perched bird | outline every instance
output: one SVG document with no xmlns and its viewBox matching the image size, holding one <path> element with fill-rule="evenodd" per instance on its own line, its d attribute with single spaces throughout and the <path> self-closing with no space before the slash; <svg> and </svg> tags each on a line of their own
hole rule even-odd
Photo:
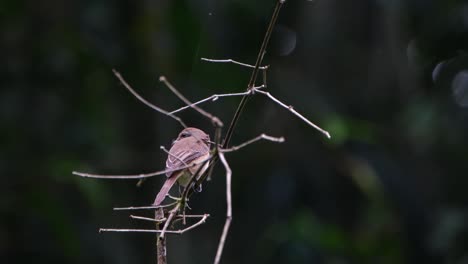
<svg viewBox="0 0 468 264">
<path fill-rule="evenodd" d="M 205 172 L 209 165 L 209 162 L 203 163 L 209 156 L 210 136 L 203 131 L 197 128 L 189 127 L 182 130 L 169 151 L 166 163 L 166 170 L 175 170 L 166 173 L 167 179 L 157 195 L 153 205 L 156 206 L 160 205 L 176 181 L 182 186 L 185 187 L 189 184 L 191 178 L 198 171 L 197 179 Z M 183 168 L 184 169 L 176 170 L 179 168 Z M 194 164 L 198 165 L 190 166 Z M 203 165 L 203 168 L 199 168 Z"/>
</svg>

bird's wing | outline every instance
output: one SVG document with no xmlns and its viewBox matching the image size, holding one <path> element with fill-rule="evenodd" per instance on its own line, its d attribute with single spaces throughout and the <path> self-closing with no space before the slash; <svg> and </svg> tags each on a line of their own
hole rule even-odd
<svg viewBox="0 0 468 264">
<path fill-rule="evenodd" d="M 209 153 L 209 148 L 204 144 L 197 144 L 196 142 L 192 142 L 187 140 L 180 140 L 173 145 L 169 152 L 168 157 L 166 161 L 166 170 L 176 170 L 179 168 L 185 167 L 195 160 Z M 174 171 L 166 173 L 167 177 L 170 177 Z"/>
</svg>

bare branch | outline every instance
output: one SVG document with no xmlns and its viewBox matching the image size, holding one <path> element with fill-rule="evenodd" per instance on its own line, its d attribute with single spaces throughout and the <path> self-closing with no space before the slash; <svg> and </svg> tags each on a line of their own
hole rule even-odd
<svg viewBox="0 0 468 264">
<path fill-rule="evenodd" d="M 196 105 L 193 104 L 183 95 L 163 76 L 161 76 L 159 80 L 165 84 L 171 91 L 185 103 L 190 106 L 204 116 L 211 120 L 213 124 L 217 127 L 221 127 L 224 125 L 223 124 L 220 119 L 213 115 L 207 112 Z"/>
<path fill-rule="evenodd" d="M 143 220 L 159 223 L 161 223 L 167 220 L 166 218 L 158 219 L 151 218 L 138 216 L 132 215 L 130 215 L 130 218 L 134 219 Z"/>
<path fill-rule="evenodd" d="M 150 233 L 159 233 L 163 232 L 161 230 L 149 229 L 122 229 L 104 228 L 100 228 L 99 231 L 99 233 L 104 232 L 133 232 Z M 172 231 L 168 230 L 167 229 L 166 233 L 172 233 Z"/>
<path fill-rule="evenodd" d="M 127 90 L 128 90 L 140 101 L 149 107 L 163 114 L 171 117 L 177 121 L 185 128 L 188 126 L 182 121 L 182 119 L 152 104 L 145 99 L 141 96 L 128 84 L 117 70 L 113 69 L 113 74 L 117 77 Z"/>
<path fill-rule="evenodd" d="M 165 174 L 169 172 L 178 171 L 186 168 L 193 167 L 194 167 L 206 161 L 206 160 L 210 160 L 212 157 L 210 156 L 205 160 L 195 163 L 184 166 L 179 167 L 177 168 L 164 170 L 151 173 L 144 174 L 128 175 L 110 175 L 92 174 L 73 171 L 72 174 L 82 177 L 86 178 L 107 179 L 138 179 L 152 177 L 159 175 Z"/>
<path fill-rule="evenodd" d="M 131 215 L 130 214 L 130 218 L 135 219 L 149 221 L 159 223 L 163 222 L 167 220 L 167 218 L 157 219 L 146 217 Z M 177 215 L 174 217 L 179 218 L 202 218 L 206 216 L 206 214 L 202 215 Z"/>
<path fill-rule="evenodd" d="M 228 149 L 222 149 L 219 151 L 224 153 L 236 151 L 248 145 L 263 139 L 264 140 L 280 143 L 284 142 L 286 140 L 282 137 L 275 137 L 269 136 L 265 134 L 262 134 L 241 144 L 237 146 L 234 146 Z"/>
<path fill-rule="evenodd" d="M 165 238 L 165 234 L 167 231 L 167 229 L 173 218 L 179 209 L 181 203 L 177 203 L 177 205 L 171 210 L 167 219 L 164 225 L 162 230 L 161 230 L 159 238 L 160 240 Z"/>
<path fill-rule="evenodd" d="M 165 208 L 170 207 L 176 204 L 178 202 L 174 202 L 166 205 L 152 206 L 130 207 L 118 207 L 112 209 L 115 211 L 132 210 L 143 210 L 152 209 Z"/>
<path fill-rule="evenodd" d="M 230 59 L 215 59 L 201 58 L 202 61 L 204 61 L 218 63 L 231 63 L 239 65 L 250 68 L 255 68 L 255 66 L 253 65 L 248 64 L 240 62 Z M 269 68 L 269 65 L 265 66 L 263 66 L 257 67 L 261 70 L 265 70 Z"/>
<path fill-rule="evenodd" d="M 172 170 L 166 170 L 162 171 L 159 171 L 151 173 L 144 174 L 128 175 L 107 175 L 95 174 L 85 173 L 73 171 L 72 174 L 82 177 L 86 178 L 107 179 L 138 179 L 151 177 L 164 174 L 171 171 Z"/>
<path fill-rule="evenodd" d="M 159 239 L 159 235 L 158 233 L 156 237 L 157 243 L 156 242 L 157 256 L 157 264 L 167 264 L 167 253 L 166 240 L 164 239 Z M 165 211 L 161 208 L 155 210 L 155 219 L 165 219 L 164 212 Z M 159 230 L 160 228 L 160 223 L 156 221 L 155 226 L 155 230 Z"/>
<path fill-rule="evenodd" d="M 223 250 L 226 239 L 232 219 L 232 206 L 231 185 L 231 181 L 232 171 L 230 167 L 225 158 L 224 154 L 225 153 L 219 152 L 218 156 L 225 168 L 226 172 L 226 192 L 227 210 L 226 219 L 222 234 L 220 238 L 216 255 L 214 263 L 219 264 Z"/>
<path fill-rule="evenodd" d="M 268 97 L 273 101 L 289 111 L 301 119 L 305 122 L 319 131 L 324 134 L 327 138 L 331 138 L 329 132 L 321 128 L 310 121 L 302 115 L 295 110 L 294 109 L 292 106 L 288 106 L 273 96 L 268 92 L 267 92 L 260 90 L 255 90 L 255 92 L 257 92 L 267 96 Z"/>
<path fill-rule="evenodd" d="M 286 0 L 278 0 L 275 7 L 262 43 L 259 51 L 257 57 L 254 69 L 252 71 L 251 76 L 249 82 L 247 86 L 247 90 L 252 89 L 255 85 L 260 65 L 262 63 L 265 52 L 266 54 L 266 49 L 271 36 L 282 6 Z M 231 121 L 226 134 L 223 144 L 223 148 L 228 148 L 231 137 L 236 126 L 243 109 L 247 102 L 247 99 L 251 96 L 250 94 L 242 97 L 242 98 Z"/>
<path fill-rule="evenodd" d="M 198 101 L 189 105 L 182 107 L 171 112 L 169 112 L 173 114 L 181 111 L 191 107 L 211 100 L 211 101 L 215 101 L 219 98 L 223 97 L 236 96 L 243 96 L 252 93 L 250 90 L 245 92 L 239 93 L 220 94 L 216 94 L 212 95 L 211 96 L 204 99 Z M 255 87 L 259 89 L 263 87 L 260 86 L 259 87 Z"/>
<path fill-rule="evenodd" d="M 176 230 L 165 230 L 145 229 L 121 229 L 101 228 L 100 227 L 99 232 L 130 232 L 149 233 L 161 233 L 160 239 L 161 239 L 162 233 L 171 234 L 182 234 L 193 229 L 206 222 L 206 220 L 210 215 L 208 214 L 204 214 L 199 221 L 192 225 L 184 229 Z"/>
<path fill-rule="evenodd" d="M 182 230 L 180 230 L 180 234 L 181 234 L 188 231 L 193 229 L 198 226 L 204 223 L 205 223 L 206 220 L 209 216 L 209 214 L 205 214 L 198 222 L 193 225 L 186 228 Z M 183 217 L 188 217 L 187 215 Z"/>
</svg>

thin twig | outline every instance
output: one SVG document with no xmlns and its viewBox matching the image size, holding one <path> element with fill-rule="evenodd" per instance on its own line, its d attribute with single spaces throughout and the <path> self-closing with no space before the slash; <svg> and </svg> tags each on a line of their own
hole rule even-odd
<svg viewBox="0 0 468 264">
<path fill-rule="evenodd" d="M 162 82 L 178 97 L 185 103 L 197 111 L 204 116 L 210 119 L 215 126 L 217 127 L 221 127 L 224 125 L 223 124 L 219 118 L 213 115 L 202 109 L 196 105 L 194 105 L 183 95 L 168 81 L 166 77 L 162 76 L 158 79 Z"/>
<path fill-rule="evenodd" d="M 274 10 L 272 16 L 260 48 L 255 65 L 255 67 L 252 72 L 250 80 L 247 86 L 247 90 L 251 89 L 255 86 L 255 82 L 258 72 L 260 65 L 261 64 L 270 38 L 281 8 L 285 1 L 286 0 L 278 0 Z M 247 102 L 247 99 L 252 95 L 250 94 L 243 96 L 234 115 L 232 119 L 229 127 L 226 134 L 223 144 L 223 148 L 228 148 L 229 144 L 232 134 L 244 107 Z"/>
<path fill-rule="evenodd" d="M 211 96 L 204 99 L 198 101 L 189 105 L 182 107 L 171 112 L 169 113 L 173 114 L 181 111 L 191 107 L 211 100 L 211 101 L 215 101 L 219 98 L 223 97 L 236 96 L 243 96 L 251 93 L 251 91 L 248 91 L 240 93 L 220 94 L 216 94 L 212 95 Z"/>
<path fill-rule="evenodd" d="M 267 96 L 268 97 L 273 101 L 278 104 L 284 108 L 288 110 L 295 115 L 305 122 L 319 131 L 324 134 L 327 138 L 331 138 L 331 137 L 328 131 L 325 130 L 316 125 L 295 110 L 294 109 L 292 106 L 289 106 L 283 103 L 279 100 L 273 96 L 268 92 L 266 92 L 261 90 L 257 90 L 254 92 L 257 92 Z"/>
<path fill-rule="evenodd" d="M 164 239 L 166 231 L 174 216 L 177 212 L 179 210 L 180 206 L 181 203 L 177 203 L 177 205 L 171 210 L 167 219 L 160 234 L 159 239 Z"/>
<path fill-rule="evenodd" d="M 73 171 L 72 174 L 82 177 L 86 178 L 107 179 L 138 179 L 151 177 L 164 174 L 172 171 L 174 170 L 162 170 L 164 171 L 159 171 L 151 173 L 144 174 L 126 175 L 107 175 L 95 174 L 85 173 Z"/>
<path fill-rule="evenodd" d="M 167 264 L 167 253 L 166 240 L 164 239 L 159 239 L 159 235 L 158 233 L 156 237 L 157 243 L 157 264 Z M 164 210 L 161 208 L 155 210 L 155 219 L 165 219 L 164 214 Z M 155 230 L 159 230 L 160 228 L 160 223 L 156 221 L 155 226 Z"/>
<path fill-rule="evenodd" d="M 222 149 L 219 151 L 224 153 L 236 151 L 248 145 L 263 139 L 264 140 L 266 140 L 274 142 L 281 143 L 285 141 L 284 137 L 275 137 L 269 136 L 265 134 L 262 134 L 241 144 L 237 146 L 234 146 L 230 148 L 226 149 Z"/>
<path fill-rule="evenodd" d="M 166 205 L 152 206 L 130 207 L 118 207 L 112 209 L 115 211 L 132 210 L 143 210 L 152 209 L 165 208 L 170 207 L 176 204 L 178 202 L 174 202 Z"/>
<path fill-rule="evenodd" d="M 222 234 L 220 238 L 216 255 L 214 263 L 219 264 L 227 236 L 232 219 L 232 206 L 231 185 L 231 181 L 232 171 L 227 162 L 225 158 L 224 153 L 220 152 L 219 152 L 218 156 L 225 168 L 226 172 L 226 196 L 227 208 L 226 219 Z"/>
<path fill-rule="evenodd" d="M 152 222 L 161 223 L 167 220 L 166 218 L 157 219 L 145 217 L 138 216 L 132 215 L 130 215 L 130 218 L 140 220 L 150 221 Z"/>
<path fill-rule="evenodd" d="M 185 166 L 177 167 L 178 168 L 164 170 L 151 173 L 144 174 L 126 175 L 109 175 L 95 174 L 85 173 L 73 171 L 72 174 L 82 177 L 87 178 L 108 179 L 138 179 L 152 177 L 170 172 L 178 171 L 184 169 L 197 166 L 197 165 L 205 162 L 205 160 L 204 160 L 197 163 L 190 164 Z M 209 156 L 206 160 L 209 160 L 213 157 Z"/>
<path fill-rule="evenodd" d="M 163 222 L 167 220 L 166 218 L 158 219 L 146 217 L 131 215 L 130 214 L 130 218 L 135 219 L 149 221 L 159 223 Z M 202 215 L 177 215 L 174 217 L 179 218 L 201 218 L 205 216 L 206 214 Z"/>
<path fill-rule="evenodd" d="M 262 84 L 266 89 L 267 85 L 267 69 L 265 69 L 262 71 L 263 75 L 262 73 L 263 82 Z"/>
<path fill-rule="evenodd" d="M 160 241 L 163 233 L 168 234 L 182 234 L 193 229 L 206 222 L 206 219 L 210 216 L 209 214 L 205 214 L 199 221 L 192 225 L 184 229 L 174 230 L 165 230 L 145 229 L 121 229 L 105 228 L 101 228 L 100 227 L 99 232 L 129 232 L 148 233 L 162 233 L 159 237 Z"/>
<path fill-rule="evenodd" d="M 188 126 L 182 121 L 182 119 L 152 104 L 145 99 L 136 92 L 125 80 L 117 70 L 114 69 L 112 70 L 115 76 L 117 77 L 127 90 L 128 90 L 140 101 L 149 107 L 165 115 L 169 116 L 177 121 L 185 128 Z"/>
<path fill-rule="evenodd" d="M 239 65 L 250 68 L 255 68 L 255 66 L 230 59 L 215 59 L 201 58 L 202 61 L 204 61 L 218 63 L 231 63 Z M 260 66 L 259 68 L 260 70 L 264 70 L 269 68 L 269 65 L 265 66 Z"/>
</svg>

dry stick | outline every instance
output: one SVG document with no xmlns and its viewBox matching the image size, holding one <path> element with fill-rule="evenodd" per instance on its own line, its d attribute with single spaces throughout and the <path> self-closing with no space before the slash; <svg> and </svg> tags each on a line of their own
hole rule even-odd
<svg viewBox="0 0 468 264">
<path fill-rule="evenodd" d="M 247 89 L 248 91 L 254 87 L 260 65 L 262 61 L 270 38 L 281 8 L 285 1 L 286 0 L 278 0 L 272 15 L 272 17 L 268 26 L 267 31 L 262 42 L 258 55 L 256 60 L 255 67 L 252 72 L 250 80 L 248 84 Z M 237 123 L 241 113 L 247 101 L 251 94 L 243 96 L 233 117 L 225 137 L 223 145 L 223 148 L 228 148 L 229 144 L 232 134 Z"/>
<path fill-rule="evenodd" d="M 143 220 L 159 223 L 161 223 L 167 220 L 166 218 L 157 219 L 153 218 L 144 217 L 132 215 L 130 215 L 130 218 L 134 219 Z"/>
<path fill-rule="evenodd" d="M 267 134 L 262 134 L 241 144 L 240 145 L 234 146 L 228 149 L 222 149 L 219 151 L 224 153 L 236 151 L 253 143 L 263 139 L 264 140 L 266 140 L 274 142 L 281 143 L 285 141 L 284 137 L 279 137 L 279 138 L 266 135 Z"/>
<path fill-rule="evenodd" d="M 160 237 L 159 238 L 161 241 L 161 236 L 164 230 L 164 234 L 182 234 L 193 229 L 206 222 L 206 219 L 210 216 L 209 214 L 205 214 L 199 221 L 192 225 L 184 229 L 174 230 L 165 230 L 145 229 L 119 229 L 105 228 L 101 228 L 100 227 L 99 232 L 127 232 L 148 233 L 161 233 Z"/>
<path fill-rule="evenodd" d="M 165 84 L 171 91 L 185 103 L 197 111 L 204 116 L 211 120 L 215 127 L 223 127 L 223 124 L 219 118 L 213 115 L 202 109 L 196 105 L 193 104 L 175 88 L 164 76 L 161 76 L 159 80 Z"/>
<path fill-rule="evenodd" d="M 255 67 L 252 72 L 250 80 L 248 84 L 247 89 L 248 90 L 252 89 L 255 85 L 255 81 L 257 77 L 258 71 L 267 47 L 270 38 L 281 8 L 285 1 L 286 0 L 278 0 L 276 5 L 266 33 L 263 40 L 261 47 L 256 60 Z M 226 177 L 228 206 L 226 222 L 225 223 L 218 247 L 218 248 L 215 260 L 215 264 L 219 263 L 221 257 L 225 242 L 232 218 L 231 200 L 230 191 L 231 171 L 226 161 L 222 152 L 218 152 L 218 156 L 221 160 L 225 166 L 227 173 Z M 223 142 L 223 148 L 228 148 L 230 140 L 232 136 L 235 127 L 238 121 L 242 111 L 247 101 L 251 94 L 243 96 L 233 117 Z M 217 162 L 213 159 L 213 163 Z"/>
<path fill-rule="evenodd" d="M 211 101 L 215 101 L 219 98 L 223 97 L 236 96 L 243 96 L 252 93 L 250 90 L 245 92 L 239 93 L 235 93 L 221 94 L 217 94 L 211 95 L 211 96 L 198 101 L 194 103 L 180 108 L 170 112 L 172 114 L 176 113 L 191 107 L 211 100 Z M 263 88 L 262 86 L 258 86 L 260 87 L 255 87 L 258 89 Z"/>
<path fill-rule="evenodd" d="M 203 61 L 219 63 L 231 63 L 239 65 L 246 67 L 252 68 L 256 68 L 254 67 L 256 66 L 248 64 L 240 62 L 230 59 L 213 59 L 203 58 L 202 56 L 201 60 Z M 267 66 L 260 66 L 259 69 L 264 70 L 265 70 L 269 68 L 268 64 Z"/>
<path fill-rule="evenodd" d="M 267 69 L 265 69 L 262 71 L 263 75 L 262 73 L 263 80 L 263 84 L 262 84 L 266 89 L 267 85 Z"/>
<path fill-rule="evenodd" d="M 194 167 L 206 161 L 204 160 L 200 162 L 179 167 L 174 169 L 169 169 L 146 174 L 124 175 L 107 175 L 95 174 L 85 173 L 74 171 L 73 170 L 72 174 L 82 177 L 87 178 L 108 179 L 138 179 L 151 177 L 168 173 L 168 172 L 172 172 L 177 171 L 191 167 Z M 206 159 L 207 160 L 211 159 L 211 157 L 210 157 Z"/>
<path fill-rule="evenodd" d="M 288 110 L 295 115 L 305 122 L 319 131 L 324 134 L 327 138 L 331 138 L 329 132 L 321 128 L 315 124 L 310 121 L 302 115 L 295 110 L 294 109 L 292 106 L 289 106 L 283 103 L 279 100 L 273 96 L 268 92 L 266 92 L 261 90 L 257 90 L 254 92 L 258 92 L 270 98 L 270 99 L 284 108 Z"/>
<path fill-rule="evenodd" d="M 165 205 L 153 206 L 149 206 L 133 207 L 118 207 L 112 209 L 115 211 L 132 210 L 142 210 L 151 209 L 166 208 L 174 205 L 178 202 L 173 202 L 173 203 Z"/>
<path fill-rule="evenodd" d="M 167 220 L 166 218 L 158 219 L 157 219 L 146 217 L 131 215 L 130 214 L 130 218 L 135 219 L 148 221 L 152 222 L 156 222 L 158 223 L 163 222 Z M 205 216 L 205 215 L 177 215 L 174 217 L 179 218 L 184 218 L 182 217 L 189 218 L 201 218 Z"/>
<path fill-rule="evenodd" d="M 226 161 L 222 152 L 219 152 L 218 156 L 223 163 L 226 169 L 227 199 L 227 204 L 228 208 L 227 211 L 227 215 L 225 223 L 218 247 L 217 253 L 215 259 L 215 264 L 219 263 L 221 257 L 225 242 L 232 218 L 230 180 L 231 182 L 231 171 Z M 263 58 L 268 43 L 273 29 L 279 14 L 281 7 L 285 0 L 278 0 L 276 5 L 266 33 L 256 60 L 255 67 L 252 72 L 250 80 L 248 84 L 247 91 L 254 87 L 259 68 Z M 228 148 L 230 140 L 241 113 L 247 101 L 251 94 L 249 94 L 242 97 L 241 101 L 233 117 L 225 137 L 223 144 L 223 148 Z"/>
<path fill-rule="evenodd" d="M 232 219 L 232 208 L 231 185 L 231 181 L 232 171 L 227 162 L 224 156 L 224 153 L 220 152 L 219 152 L 218 156 L 225 168 L 226 172 L 226 192 L 227 210 L 226 219 L 222 234 L 220 238 L 216 255 L 214 263 L 217 264 L 220 262 L 221 257 L 226 239 Z"/>
<path fill-rule="evenodd" d="M 82 177 L 86 178 L 107 179 L 138 179 L 151 177 L 164 174 L 168 172 L 170 172 L 170 170 L 166 170 L 162 171 L 159 171 L 151 173 L 144 174 L 126 175 L 108 175 L 94 174 L 78 172 L 73 170 L 72 174 Z"/>
<path fill-rule="evenodd" d="M 128 84 L 117 70 L 114 69 L 112 70 L 115 76 L 117 77 L 127 90 L 128 90 L 140 101 L 149 107 L 163 114 L 171 117 L 177 121 L 185 128 L 188 126 L 178 117 L 154 105 L 149 102 L 141 96 Z"/>
<path fill-rule="evenodd" d="M 159 239 L 159 235 L 158 234 L 156 238 L 157 254 L 157 263 L 160 264 L 167 264 L 167 258 L 166 241 L 163 239 Z M 161 219 L 159 220 L 165 219 L 164 216 L 164 211 L 162 208 L 155 210 L 155 219 Z M 155 230 L 159 230 L 160 228 L 160 222 L 156 222 L 155 225 Z"/>
<path fill-rule="evenodd" d="M 165 239 L 165 234 L 169 225 L 172 220 L 174 216 L 177 212 L 179 210 L 180 206 L 181 203 L 177 203 L 177 205 L 171 210 L 167 219 L 160 234 L 159 239 Z"/>
</svg>

